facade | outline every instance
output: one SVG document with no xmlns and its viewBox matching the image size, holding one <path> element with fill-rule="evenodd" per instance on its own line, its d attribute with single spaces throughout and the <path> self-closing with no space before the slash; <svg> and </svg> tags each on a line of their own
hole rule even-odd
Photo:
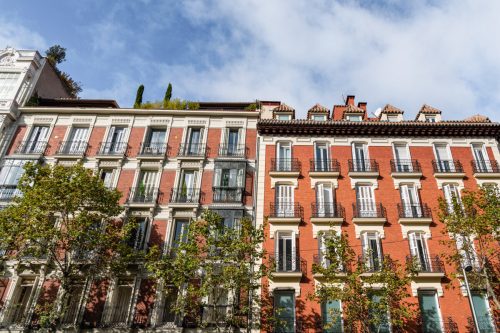
<svg viewBox="0 0 500 333">
<path fill-rule="evenodd" d="M 441 121 L 441 111 L 424 104 L 415 120 L 403 120 L 403 112 L 390 104 L 382 109 L 377 118 L 368 118 L 366 103 L 354 104 L 354 96 L 348 96 L 345 104 L 334 106 L 331 115 L 329 109 L 318 104 L 309 109 L 306 120 L 295 120 L 293 108 L 280 104 L 263 113 L 258 125 L 258 153 L 256 225 L 265 224 L 267 237 L 264 246 L 275 265 L 272 279 L 263 281 L 263 292 L 271 295 L 276 317 L 281 319 L 283 332 L 319 332 L 324 323 L 333 322 L 331 308 L 342 311 L 342 305 L 336 299 L 324 305 L 310 299 L 317 285 L 323 283 L 322 276 L 313 274 L 312 264 L 328 265 L 324 258 L 324 239 L 332 229 L 337 233 L 345 232 L 361 263 L 366 265 L 367 273 L 378 270 L 383 255 L 387 255 L 403 264 L 412 257 L 418 261 L 419 272 L 410 284 L 412 300 L 422 310 L 422 325 L 415 330 L 434 332 L 468 332 L 471 314 L 465 290 L 446 274 L 452 270 L 438 256 L 448 249 L 441 243 L 443 227 L 437 218 L 438 198 L 444 197 L 449 204 L 453 197 L 459 197 L 461 189 L 473 189 L 486 184 L 500 185 L 499 153 L 498 148 L 499 124 L 490 122 L 486 117 L 476 116 L 464 121 Z M 492 315 L 487 300 L 482 294 L 473 294 L 475 309 L 486 332 L 494 332 Z M 343 323 L 339 323 L 325 332 L 341 332 Z M 380 327 L 380 332 L 390 331 L 389 327 Z"/>
<path fill-rule="evenodd" d="M 11 183 L 0 187 L 0 201 L 5 206 L 16 194 L 16 184 L 22 174 L 22 166 L 28 161 L 69 165 L 80 162 L 97 173 L 106 185 L 124 193 L 121 202 L 126 209 L 123 217 L 134 216 L 140 223 L 132 245 L 138 250 L 145 250 L 154 243 L 167 251 L 173 243 L 182 239 L 189 221 L 199 216 L 205 207 L 217 211 L 228 225 L 235 225 L 244 215 L 253 219 L 255 194 L 253 186 L 256 162 L 256 128 L 259 112 L 243 110 L 251 103 L 200 103 L 200 110 L 142 110 L 117 108 L 115 101 L 75 100 L 42 100 L 38 107 L 21 107 L 2 164 L 0 179 Z M 84 280 L 71 298 L 71 303 L 62 324 L 70 327 L 99 328 L 106 329 L 115 328 L 146 327 L 168 330 L 182 325 L 182 320 L 175 317 L 169 309 L 174 299 L 163 297 L 162 288 L 153 283 L 140 266 L 114 281 L 94 281 Z M 0 286 L 0 322 L 3 330 L 20 330 L 30 326 L 36 319 L 33 314 L 34 307 L 41 299 L 52 300 L 56 297 L 58 285 L 50 279 L 50 272 L 46 271 L 41 260 L 40 266 L 18 272 L 14 263 L 7 263 Z"/>
</svg>

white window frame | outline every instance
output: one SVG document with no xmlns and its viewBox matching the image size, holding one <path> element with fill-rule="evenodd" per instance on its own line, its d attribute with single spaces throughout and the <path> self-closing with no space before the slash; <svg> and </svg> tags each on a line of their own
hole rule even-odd
<svg viewBox="0 0 500 333">
<path fill-rule="evenodd" d="M 282 263 L 282 267 L 286 267 L 287 263 L 287 252 L 281 253 L 279 244 L 280 239 L 287 240 L 291 240 L 291 263 L 290 261 L 291 271 L 296 271 L 297 266 L 301 263 L 296 261 L 297 256 L 297 239 L 295 231 L 283 231 L 281 230 L 276 232 L 275 241 L 275 253 L 276 263 L 278 264 L 282 259 L 286 260 Z M 288 271 L 286 268 L 281 271 Z"/>
</svg>

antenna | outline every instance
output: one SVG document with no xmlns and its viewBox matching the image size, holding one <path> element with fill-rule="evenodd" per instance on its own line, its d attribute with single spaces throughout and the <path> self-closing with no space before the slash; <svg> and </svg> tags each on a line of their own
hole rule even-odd
<svg viewBox="0 0 500 333">
<path fill-rule="evenodd" d="M 380 115 L 382 111 L 382 108 L 380 107 L 376 109 L 372 114 L 376 117 L 378 118 Z"/>
</svg>

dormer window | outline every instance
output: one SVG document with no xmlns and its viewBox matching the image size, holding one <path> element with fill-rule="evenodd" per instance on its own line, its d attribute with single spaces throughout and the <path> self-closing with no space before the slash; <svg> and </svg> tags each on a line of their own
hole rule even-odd
<svg viewBox="0 0 500 333">
<path fill-rule="evenodd" d="M 312 120 L 317 121 L 326 121 L 327 119 L 326 120 L 326 115 L 312 115 Z"/>
<path fill-rule="evenodd" d="M 360 115 L 347 115 L 345 120 L 358 122 L 362 121 L 362 116 Z"/>
<path fill-rule="evenodd" d="M 291 120 L 291 115 L 289 114 L 278 114 L 277 117 L 278 120 L 287 121 Z"/>
<path fill-rule="evenodd" d="M 425 117 L 425 121 L 428 122 L 435 123 L 436 121 L 436 116 L 434 115 L 426 115 Z"/>
<path fill-rule="evenodd" d="M 393 115 L 391 116 L 387 116 L 387 120 L 390 122 L 397 122 L 399 121 L 399 117 L 397 115 Z"/>
</svg>

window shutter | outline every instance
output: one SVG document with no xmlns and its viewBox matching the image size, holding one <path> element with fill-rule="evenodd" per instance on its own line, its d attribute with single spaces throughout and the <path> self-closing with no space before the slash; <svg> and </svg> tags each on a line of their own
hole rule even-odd
<svg viewBox="0 0 500 333">
<path fill-rule="evenodd" d="M 410 245 L 410 252 L 413 258 L 418 256 L 417 242 L 416 239 L 416 234 L 413 232 L 412 232 L 408 234 L 408 237 Z"/>
<path fill-rule="evenodd" d="M 214 182 L 213 180 L 214 186 L 220 186 L 221 182 L 221 170 L 220 168 L 216 168 L 214 174 Z"/>
</svg>

